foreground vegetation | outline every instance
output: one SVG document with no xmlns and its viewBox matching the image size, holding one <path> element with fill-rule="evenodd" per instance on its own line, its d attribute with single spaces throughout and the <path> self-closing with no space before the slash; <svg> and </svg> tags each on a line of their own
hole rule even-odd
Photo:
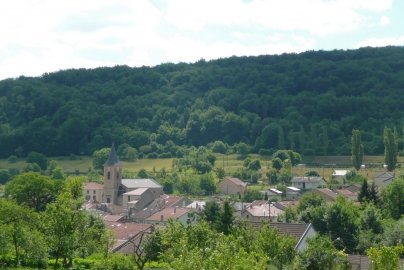
<svg viewBox="0 0 404 270">
<path fill-rule="evenodd" d="M 264 224 L 260 228 L 252 227 L 235 218 L 229 200 L 220 205 L 213 201 L 208 202 L 203 211 L 195 217 L 198 222 L 187 226 L 172 221 L 166 229 L 156 231 L 142 242 L 142 249 L 127 256 L 109 253 L 107 247 L 112 245 L 114 240 L 99 218 L 86 212 L 82 207 L 82 184 L 85 178 L 71 177 L 65 180 L 56 180 L 38 173 L 29 172 L 18 175 L 6 184 L 6 198 L 0 198 L 0 267 L 7 268 L 19 265 L 32 268 L 113 269 L 144 269 L 156 267 L 166 269 L 248 269 L 263 269 L 267 266 L 271 269 L 350 269 L 347 253 L 368 254 L 376 269 L 395 269 L 398 264 L 398 258 L 404 254 L 404 207 L 404 177 L 397 178 L 381 193 L 363 193 L 359 206 L 340 196 L 334 203 L 326 203 L 322 197 L 313 193 L 305 193 L 295 208 L 288 208 L 283 216 L 278 219 L 284 222 L 311 222 L 319 235 L 309 240 L 308 248 L 300 252 L 294 249 L 295 239 L 279 235 L 277 231 Z"/>
</svg>

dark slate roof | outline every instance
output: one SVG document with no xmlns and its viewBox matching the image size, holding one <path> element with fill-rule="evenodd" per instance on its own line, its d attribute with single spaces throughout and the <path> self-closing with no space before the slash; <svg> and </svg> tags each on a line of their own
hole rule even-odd
<svg viewBox="0 0 404 270">
<path fill-rule="evenodd" d="M 111 150 L 109 154 L 109 156 L 107 160 L 104 164 L 104 166 L 112 166 L 120 163 L 120 162 L 117 155 L 114 144 L 112 144 Z"/>
</svg>

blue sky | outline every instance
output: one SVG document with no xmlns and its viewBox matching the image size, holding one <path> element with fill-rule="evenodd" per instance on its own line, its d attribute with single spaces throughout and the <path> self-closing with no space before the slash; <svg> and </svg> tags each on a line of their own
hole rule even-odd
<svg viewBox="0 0 404 270">
<path fill-rule="evenodd" d="M 404 1 L 394 0 L 177 0 L 2 0 L 0 6 L 0 79 L 21 76 L 39 76 L 43 73 L 72 68 L 93 68 L 101 66 L 127 65 L 132 66 L 153 66 L 163 63 L 194 62 L 202 58 L 207 60 L 233 56 L 276 54 L 314 50 L 353 49 L 368 46 L 404 45 Z"/>
</svg>

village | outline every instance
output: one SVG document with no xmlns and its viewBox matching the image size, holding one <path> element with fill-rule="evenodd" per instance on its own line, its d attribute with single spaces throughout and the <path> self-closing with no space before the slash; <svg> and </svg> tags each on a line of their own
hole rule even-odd
<svg viewBox="0 0 404 270">
<path fill-rule="evenodd" d="M 162 229 L 171 221 L 176 221 L 186 226 L 198 222 L 198 215 L 204 208 L 208 201 L 214 201 L 220 204 L 230 199 L 236 219 L 241 220 L 253 227 L 260 227 L 263 223 L 267 223 L 281 234 L 292 236 L 295 240 L 295 251 L 304 251 L 307 247 L 307 240 L 317 234 L 311 223 L 289 223 L 282 221 L 286 209 L 296 207 L 301 196 L 306 192 L 312 192 L 319 195 L 327 202 L 334 202 L 339 195 L 355 204 L 359 204 L 358 198 L 361 188 L 361 184 L 342 185 L 345 187 L 332 190 L 327 187 L 326 180 L 320 176 L 294 176 L 285 193 L 275 188 L 260 191 L 263 199 L 250 202 L 242 202 L 235 200 L 246 193 L 249 185 L 236 177 L 226 177 L 219 182 L 217 187 L 219 191 L 219 195 L 209 196 L 204 200 L 194 200 L 184 196 L 164 194 L 162 185 L 153 179 L 122 179 L 122 165 L 113 145 L 104 166 L 104 184 L 93 182 L 88 182 L 84 184 L 83 194 L 86 202 L 84 206 L 87 211 L 101 216 L 105 224 L 114 234 L 116 241 L 111 248 L 112 252 L 131 254 L 135 245 L 141 245 L 136 239 L 142 239 L 145 234 L 149 234 L 158 229 Z M 375 174 L 373 182 L 377 189 L 381 190 L 390 184 L 395 176 L 394 172 L 381 171 Z M 334 169 L 331 181 L 344 184 L 349 170 Z M 353 264 L 368 265 L 369 261 L 366 256 L 350 254 L 349 258 Z"/>
</svg>

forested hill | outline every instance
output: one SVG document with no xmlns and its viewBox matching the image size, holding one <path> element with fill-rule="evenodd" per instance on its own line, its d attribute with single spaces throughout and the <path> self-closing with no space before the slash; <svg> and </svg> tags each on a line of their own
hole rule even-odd
<svg viewBox="0 0 404 270">
<path fill-rule="evenodd" d="M 299 54 L 285 54 L 277 56 L 235 57 L 210 61 L 201 60 L 193 64 L 164 64 L 154 67 L 131 68 L 126 66 L 107 68 L 68 70 L 48 74 L 35 78 L 22 77 L 0 81 L 0 155 L 4 157 L 36 151 L 49 155 L 90 154 L 94 150 L 110 145 L 113 140 L 116 144 L 127 143 L 136 148 L 147 145 L 141 149 L 160 154 L 174 145 L 205 145 L 212 141 L 221 140 L 231 145 L 240 142 L 247 142 L 256 152 L 260 149 L 293 149 L 307 155 L 340 154 L 350 154 L 352 128 L 360 129 L 366 154 L 383 154 L 382 132 L 385 126 L 396 128 L 401 150 L 403 145 L 404 101 L 404 47 L 385 47 L 343 51 L 312 51 Z"/>
</svg>

